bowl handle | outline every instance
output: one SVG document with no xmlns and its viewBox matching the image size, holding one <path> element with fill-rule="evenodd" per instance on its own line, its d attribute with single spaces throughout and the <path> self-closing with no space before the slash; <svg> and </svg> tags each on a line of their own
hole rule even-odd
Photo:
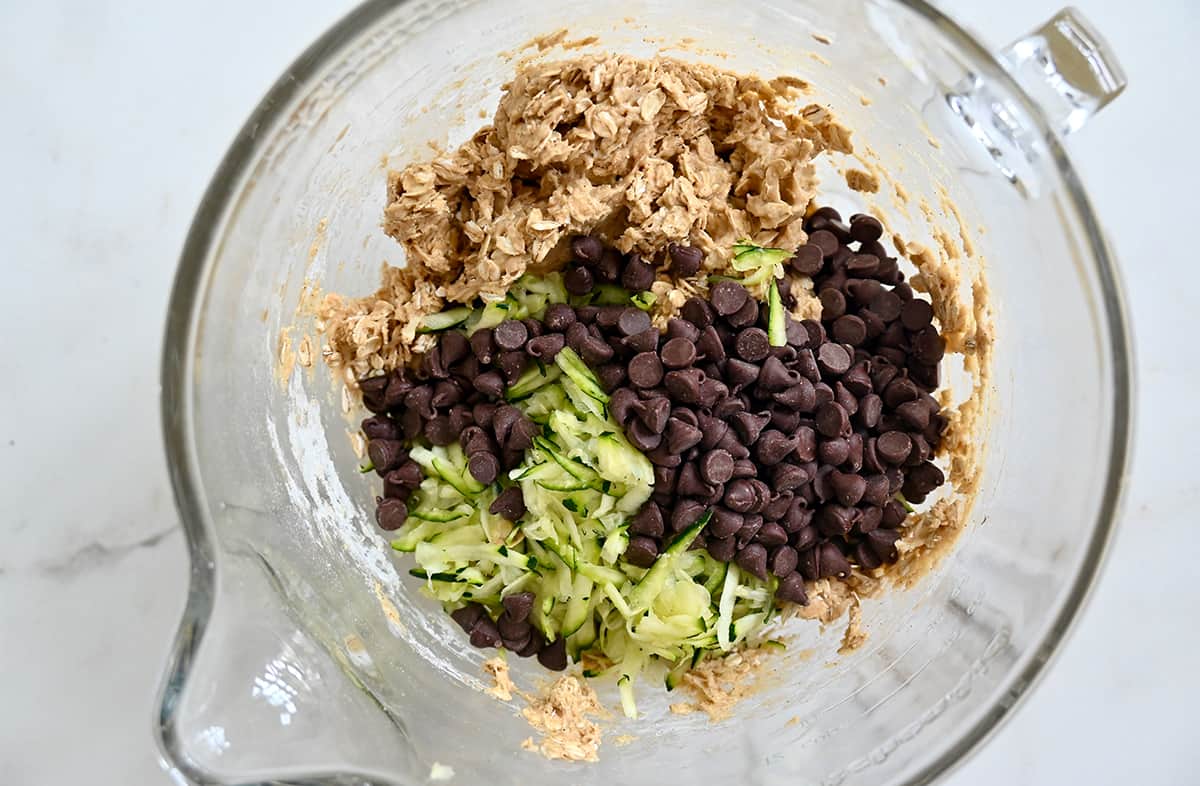
<svg viewBox="0 0 1200 786">
<path fill-rule="evenodd" d="M 1105 40 L 1076 8 L 1066 7 L 1040 27 L 1014 42 L 996 56 L 1023 89 L 1039 104 L 1048 121 L 1063 137 L 1080 129 L 1089 118 L 1121 93 L 1127 85 L 1125 73 Z"/>
</svg>

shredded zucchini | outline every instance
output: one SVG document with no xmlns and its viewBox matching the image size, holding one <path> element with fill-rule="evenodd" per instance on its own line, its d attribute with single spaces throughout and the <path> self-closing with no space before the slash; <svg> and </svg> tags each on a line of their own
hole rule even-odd
<svg viewBox="0 0 1200 786">
<path fill-rule="evenodd" d="M 409 519 L 392 540 L 394 550 L 412 554 L 417 565 L 409 572 L 423 581 L 423 591 L 451 610 L 471 601 L 485 604 L 494 617 L 501 612 L 501 598 L 515 592 L 531 591 L 536 598 L 531 619 L 548 641 L 565 638 L 570 658 L 612 665 L 587 672 L 617 674 L 623 710 L 630 718 L 638 715 L 633 688 L 640 674 L 657 662 L 665 665 L 668 690 L 706 654 L 721 652 L 759 636 L 775 615 L 774 582 L 763 582 L 690 547 L 712 516 L 708 510 L 675 538 L 648 570 L 622 560 L 629 542 L 628 521 L 652 495 L 655 468 L 629 441 L 607 410 L 609 398 L 594 373 L 571 348 L 562 349 L 548 366 L 532 368 L 506 390 L 506 397 L 542 428 L 520 465 L 489 487 L 476 481 L 468 471 L 466 457 L 457 443 L 442 448 L 416 443 L 409 452 L 427 475 L 409 501 Z M 549 304 L 568 302 L 560 275 L 521 277 L 506 296 L 473 309 L 455 308 L 427 319 L 424 330 L 460 329 L 469 334 L 507 319 L 540 318 Z M 742 283 L 769 283 L 768 326 L 773 345 L 783 333 L 782 310 L 773 277 L 787 252 L 745 244 L 735 247 L 734 268 L 748 275 Z M 497 494 L 510 484 L 520 486 L 527 511 L 520 521 L 510 522 L 488 511 Z M 630 303 L 646 309 L 655 301 L 649 292 L 635 296 L 609 285 L 588 296 L 595 303 Z"/>
</svg>

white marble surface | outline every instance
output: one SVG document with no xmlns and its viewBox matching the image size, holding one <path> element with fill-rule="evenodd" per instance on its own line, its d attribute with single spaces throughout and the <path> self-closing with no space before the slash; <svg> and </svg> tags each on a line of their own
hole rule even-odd
<svg viewBox="0 0 1200 786">
<path fill-rule="evenodd" d="M 99 1 L 0 4 L 0 173 L 0 217 L 5 239 L 0 290 L 0 544 L 0 770 L 9 784 L 164 784 L 151 741 L 154 691 L 184 597 L 187 561 L 162 462 L 157 407 L 158 350 L 168 288 L 186 227 L 208 177 L 243 118 L 287 62 L 349 6 L 316 0 L 179 3 Z M 1200 751 L 1191 710 L 1200 698 L 1198 594 L 1189 562 L 1200 550 L 1197 409 L 1192 402 L 1200 378 L 1184 327 L 1200 308 L 1193 281 L 1197 197 L 1195 42 L 1200 35 L 1200 5 L 1193 0 L 1157 0 L 1147 3 L 1077 0 L 1122 56 L 1132 86 L 1069 144 L 1124 264 L 1136 332 L 1140 390 L 1137 445 L 1125 520 L 1101 583 L 1075 633 L 1034 695 L 987 746 L 948 780 L 953 784 L 1185 784 L 1200 780 Z M 995 46 L 1015 37 L 1056 10 L 1051 0 L 955 1 L 943 4 Z"/>
</svg>

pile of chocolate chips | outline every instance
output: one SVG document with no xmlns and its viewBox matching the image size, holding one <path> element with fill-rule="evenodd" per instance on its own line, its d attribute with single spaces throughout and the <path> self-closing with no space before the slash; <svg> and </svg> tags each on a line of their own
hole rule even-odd
<svg viewBox="0 0 1200 786">
<path fill-rule="evenodd" d="M 648 322 L 639 314 L 618 310 L 579 314 L 579 319 L 597 329 L 610 351 L 593 351 L 588 359 L 611 392 L 610 410 L 631 441 L 655 464 L 654 496 L 631 521 L 631 540 L 624 557 L 633 564 L 649 567 L 669 540 L 712 508 L 712 520 L 692 547 L 704 547 L 717 560 L 734 563 L 759 578 L 776 575 L 781 598 L 805 604 L 804 579 L 849 575 L 853 563 L 867 570 L 897 559 L 895 545 L 907 511 L 895 494 L 919 503 L 945 479 L 932 461 L 946 423 L 933 396 L 945 343 L 932 325 L 930 302 L 915 298 L 896 263 L 879 242 L 882 226 L 871 216 L 854 215 L 847 226 L 835 211 L 823 207 L 808 219 L 809 242 L 790 261 L 791 272 L 812 276 L 822 304 L 822 320 L 787 321 L 787 346 L 771 347 L 766 330 L 767 311 L 738 282 L 723 280 L 713 285 L 708 300 L 692 297 L 662 335 L 644 332 Z M 694 275 L 702 260 L 699 250 L 674 246 L 668 250 L 674 266 L 684 275 Z M 785 277 L 782 295 L 791 302 L 790 279 Z M 593 259 L 575 251 L 584 270 Z"/>
</svg>

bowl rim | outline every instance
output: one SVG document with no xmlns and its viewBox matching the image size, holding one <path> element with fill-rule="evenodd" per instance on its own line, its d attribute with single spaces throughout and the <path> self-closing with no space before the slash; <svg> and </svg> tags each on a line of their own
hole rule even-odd
<svg viewBox="0 0 1200 786">
<path fill-rule="evenodd" d="M 160 684 L 153 728 L 161 765 L 177 783 L 231 785 L 198 767 L 184 755 L 175 724 L 176 708 L 213 609 L 216 566 L 210 533 L 206 529 L 197 461 L 191 446 L 190 352 L 196 333 L 195 314 L 203 298 L 206 263 L 217 242 L 237 186 L 270 138 L 256 132 L 273 126 L 294 99 L 327 64 L 330 57 L 374 23 L 415 0 L 366 0 L 333 24 L 296 58 L 263 96 L 233 139 L 205 190 L 186 235 L 170 295 L 161 354 L 161 424 L 169 474 L 187 545 L 190 565 L 187 599 Z M 1044 674 L 1079 617 L 1101 571 L 1121 510 L 1131 454 L 1135 386 L 1131 358 L 1132 338 L 1121 278 L 1111 249 L 1062 141 L 1037 105 L 999 63 L 991 51 L 950 18 L 923 0 L 888 0 L 924 18 L 963 51 L 1024 108 L 1052 160 L 1087 240 L 1102 299 L 1100 311 L 1111 330 L 1109 346 L 1113 389 L 1113 427 L 1103 496 L 1082 562 L 1060 609 L 1022 668 L 1009 675 L 992 706 L 943 753 L 906 779 L 905 786 L 934 783 L 964 763 L 1009 720 Z M 304 778 L 302 783 L 320 786 L 357 782 L 354 772 Z M 239 786 L 263 786 L 267 783 L 242 782 Z"/>
</svg>

